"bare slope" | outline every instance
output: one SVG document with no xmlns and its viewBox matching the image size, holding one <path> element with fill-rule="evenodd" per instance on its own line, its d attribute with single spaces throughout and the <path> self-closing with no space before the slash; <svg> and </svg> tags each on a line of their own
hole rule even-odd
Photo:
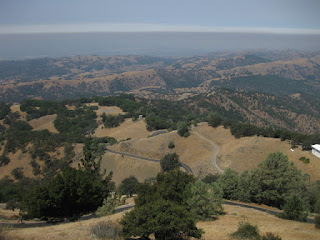
<svg viewBox="0 0 320 240">
<path fill-rule="evenodd" d="M 217 144 L 219 148 L 219 153 L 217 157 L 217 163 L 219 167 L 223 169 L 230 168 L 238 172 L 252 169 L 265 159 L 270 152 L 274 152 L 281 151 L 289 157 L 289 160 L 294 162 L 304 173 L 308 173 L 312 180 L 320 179 L 320 160 L 309 152 L 298 149 L 291 151 L 291 145 L 278 139 L 259 137 L 248 137 L 236 139 L 231 134 L 229 130 L 219 127 L 215 129 L 207 125 L 207 123 L 200 123 L 194 130 Z M 180 161 L 189 165 L 198 176 L 204 176 L 209 173 L 218 173 L 211 161 L 212 156 L 214 153 L 214 149 L 208 142 L 191 132 L 191 136 L 187 138 L 180 137 L 175 131 L 148 138 L 137 138 L 111 146 L 110 149 L 122 152 L 126 152 L 141 156 L 159 159 L 167 153 L 175 152 L 180 156 Z M 132 175 L 137 176 L 139 180 L 152 176 L 156 176 L 160 169 L 158 164 L 133 159 L 127 157 L 108 153 L 103 156 L 103 167 L 110 171 L 114 172 L 114 180 L 118 183 L 122 180 L 120 176 L 126 177 Z M 304 156 L 310 159 L 310 164 L 305 164 L 298 159 Z M 174 141 L 176 147 L 172 150 L 167 147 L 170 141 Z"/>
<path fill-rule="evenodd" d="M 282 152 L 288 156 L 290 161 L 293 161 L 297 166 L 300 169 L 305 173 L 309 174 L 312 180 L 320 179 L 320 159 L 316 157 L 307 151 L 303 151 L 299 149 L 295 149 L 295 151 L 291 151 L 291 145 L 287 142 L 279 139 L 259 137 L 256 136 L 252 137 L 247 137 L 236 139 L 231 135 L 230 131 L 222 127 L 214 128 L 208 126 L 207 123 L 201 123 L 195 129 L 214 142 L 221 148 L 217 160 L 219 166 L 224 169 L 230 168 L 239 172 L 253 168 L 257 166 L 259 162 L 265 160 L 269 153 L 278 151 Z M 303 156 L 310 158 L 310 164 L 305 164 L 298 160 Z"/>
</svg>

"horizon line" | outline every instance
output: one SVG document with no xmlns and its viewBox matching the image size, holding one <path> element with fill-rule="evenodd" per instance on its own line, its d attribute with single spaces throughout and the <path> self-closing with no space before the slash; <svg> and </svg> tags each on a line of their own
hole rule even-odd
<svg viewBox="0 0 320 240">
<path fill-rule="evenodd" d="M 260 34 L 269 34 L 292 35 L 320 35 L 320 29 L 292 28 L 281 28 L 259 27 L 232 27 L 212 26 L 214 27 L 191 25 L 174 25 L 152 24 L 143 24 L 121 23 L 101 23 L 95 24 L 89 23 L 91 24 L 63 24 L 29 25 L 0 25 L 0 35 L 19 34 L 46 34 L 53 33 L 51 34 L 74 33 L 149 33 L 147 32 L 154 33 L 160 32 L 173 33 L 185 32 L 192 33 L 237 33 Z"/>
</svg>

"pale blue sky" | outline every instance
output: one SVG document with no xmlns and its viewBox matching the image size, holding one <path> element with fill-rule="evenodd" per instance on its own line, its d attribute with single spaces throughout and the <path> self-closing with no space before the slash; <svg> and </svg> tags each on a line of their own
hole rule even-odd
<svg viewBox="0 0 320 240">
<path fill-rule="evenodd" d="M 253 32 L 294 33 L 315 33 L 320 34 L 320 0 L 225 0 L 221 1 L 209 0 L 84 0 L 0 0 L 0 33 L 43 32 L 71 32 L 136 31 L 186 31 Z"/>
</svg>

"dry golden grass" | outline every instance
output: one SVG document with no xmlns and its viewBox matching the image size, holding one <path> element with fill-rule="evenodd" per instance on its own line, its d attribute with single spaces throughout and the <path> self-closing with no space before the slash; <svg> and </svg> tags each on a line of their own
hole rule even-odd
<svg viewBox="0 0 320 240">
<path fill-rule="evenodd" d="M 151 177 L 155 177 L 160 171 L 160 164 L 158 163 L 143 161 L 128 157 L 110 153 L 105 153 L 107 154 L 103 155 L 101 165 L 102 169 L 106 169 L 108 174 L 111 170 L 113 173 L 112 182 L 113 180 L 118 186 L 122 180 L 132 175 L 137 177 L 138 181 L 143 182 L 144 179 Z"/>
<path fill-rule="evenodd" d="M 310 224 L 287 220 L 281 219 L 263 212 L 252 209 L 243 208 L 238 206 L 234 206 L 224 205 L 226 215 L 221 216 L 215 221 L 200 222 L 196 225 L 205 231 L 203 239 L 210 240 L 216 239 L 223 240 L 230 240 L 230 234 L 237 230 L 239 222 L 246 221 L 258 226 L 261 234 L 265 234 L 267 232 L 271 232 L 282 237 L 283 240 L 311 240 L 320 238 L 320 231 L 316 229 L 313 224 Z M 90 232 L 90 227 L 99 222 L 105 220 L 110 220 L 116 222 L 120 220 L 124 214 L 124 212 L 101 218 L 81 221 L 77 221 L 77 222 L 39 228 L 19 229 L 12 230 L 7 233 L 9 236 L 16 237 L 21 237 L 27 240 L 31 239 L 35 240 L 50 239 L 54 240 L 71 239 L 69 240 L 76 239 L 82 240 L 87 239 L 96 239 Z"/>
<path fill-rule="evenodd" d="M 176 152 L 179 156 L 180 161 L 189 165 L 197 175 L 204 175 L 211 172 L 214 172 L 215 170 L 211 163 L 210 158 L 213 153 L 213 149 L 211 147 L 208 143 L 197 136 L 192 134 L 189 138 L 184 138 L 178 135 L 176 131 L 171 132 L 153 137 L 141 139 L 135 139 L 128 141 L 123 142 L 119 144 L 109 147 L 117 151 L 128 152 L 136 155 L 159 159 L 166 154 Z M 175 147 L 174 149 L 169 149 L 168 144 L 170 141 L 174 141 Z"/>
<path fill-rule="evenodd" d="M 5 176 L 11 176 L 12 178 L 11 174 L 12 170 L 18 167 L 23 167 L 23 170 L 24 176 L 29 177 L 34 177 L 33 173 L 32 172 L 32 168 L 29 162 L 30 162 L 31 158 L 29 154 L 30 153 L 24 153 L 20 150 L 19 150 L 15 152 L 17 153 L 9 153 L 8 156 L 10 159 L 10 161 L 8 165 L 1 167 L 0 168 L 0 176 L 2 176 L 1 178 Z"/>
<path fill-rule="evenodd" d="M 224 209 L 227 214 L 219 217 L 217 221 L 200 222 L 196 225 L 205 231 L 203 238 L 207 240 L 219 239 L 220 240 L 227 240 L 231 239 L 230 234 L 236 231 L 238 227 L 239 222 L 247 221 L 254 225 L 257 225 L 259 229 L 261 234 L 265 234 L 267 232 L 271 232 L 280 236 L 284 240 L 309 240 L 320 239 L 320 231 L 315 228 L 314 224 L 303 223 L 299 222 L 281 219 L 275 216 L 269 215 L 269 214 L 252 209 L 243 208 L 238 206 L 234 206 L 224 205 Z"/>
<path fill-rule="evenodd" d="M 32 119 L 29 123 L 33 128 L 35 130 L 41 130 L 45 129 L 49 130 L 49 131 L 54 133 L 58 133 L 58 131 L 55 127 L 53 121 L 56 119 L 57 115 L 55 114 L 51 115 L 47 115 L 36 119 Z"/>
<path fill-rule="evenodd" d="M 147 138 L 147 136 L 151 134 L 146 128 L 146 122 L 142 120 L 133 122 L 132 119 L 126 119 L 119 127 L 113 128 L 106 128 L 101 124 L 95 131 L 94 136 L 97 137 L 102 137 L 107 136 L 116 138 L 118 140 L 124 140 L 128 138 L 136 139 Z"/>
<path fill-rule="evenodd" d="M 207 123 L 200 123 L 196 128 L 197 131 L 219 145 L 220 151 L 217 160 L 218 165 L 223 169 L 230 168 L 238 172 L 256 167 L 261 161 L 265 160 L 269 153 L 280 151 L 289 157 L 289 161 L 293 161 L 298 168 L 304 173 L 310 174 L 311 180 L 316 180 L 320 179 L 320 159 L 311 154 L 310 152 L 297 149 L 293 152 L 291 150 L 291 146 L 288 142 L 277 139 L 252 136 L 254 137 L 247 137 L 236 139 L 231 135 L 230 131 L 221 127 L 215 128 L 209 127 Z M 310 164 L 305 164 L 298 159 L 303 156 L 310 158 Z"/>
<path fill-rule="evenodd" d="M 73 223 L 69 223 L 57 225 L 54 225 L 46 227 L 42 227 L 22 229 L 14 229 L 7 232 L 8 236 L 11 236 L 14 240 L 16 236 L 17 237 L 21 237 L 26 240 L 42 240 L 46 239 L 59 240 L 79 240 L 98 239 L 90 233 L 90 227 L 96 224 L 101 221 L 106 221 L 110 220 L 115 222 L 119 221 L 124 214 L 124 212 L 116 214 L 110 216 L 103 217 L 96 219 L 94 219 L 79 221 Z"/>
<path fill-rule="evenodd" d="M 14 211 L 1 208 L 0 209 L 0 216 L 1 222 L 7 222 L 9 220 L 13 220 L 13 218 L 15 223 L 17 218 L 18 220 L 19 215 L 19 209 L 15 209 Z"/>
</svg>

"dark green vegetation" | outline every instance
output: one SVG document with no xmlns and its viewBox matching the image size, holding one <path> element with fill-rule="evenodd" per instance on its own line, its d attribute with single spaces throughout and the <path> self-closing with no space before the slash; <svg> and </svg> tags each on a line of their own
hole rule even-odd
<svg viewBox="0 0 320 240">
<path fill-rule="evenodd" d="M 175 145 L 173 141 L 170 141 L 168 144 L 168 148 L 171 149 L 175 148 Z"/>
<path fill-rule="evenodd" d="M 104 126 L 108 128 L 117 127 L 123 122 L 124 122 L 125 118 L 125 116 L 120 114 L 119 114 L 116 116 L 111 116 L 113 115 L 108 116 L 104 113 L 101 115 L 102 121 L 104 124 Z"/>
<path fill-rule="evenodd" d="M 245 202 L 252 202 L 276 207 L 285 210 L 280 216 L 287 219 L 302 221 L 306 221 L 307 213 L 309 211 L 318 211 L 316 207 L 318 203 L 318 198 L 320 194 L 319 182 L 311 183 L 307 175 L 303 175 L 292 162 L 289 162 L 287 157 L 281 153 L 271 153 L 264 162 L 261 162 L 258 167 L 249 172 L 245 171 L 239 175 L 239 174 L 232 170 L 228 169 L 218 178 L 217 182 L 223 191 L 224 198 L 233 200 L 237 200 Z"/>
<path fill-rule="evenodd" d="M 164 172 L 166 172 L 172 170 L 178 169 L 181 165 L 181 164 L 179 160 L 179 156 L 175 153 L 170 153 L 163 156 L 160 161 L 161 170 Z"/>
<path fill-rule="evenodd" d="M 109 178 L 103 179 L 91 174 L 91 172 L 86 170 L 77 170 L 73 168 L 67 168 L 57 175 L 47 184 L 36 187 L 29 193 L 24 196 L 20 207 L 22 211 L 26 211 L 26 216 L 32 218 L 41 218 L 45 219 L 52 218 L 76 218 L 82 215 L 90 213 L 96 210 L 100 206 L 102 205 L 104 199 L 108 194 L 108 184 L 110 180 Z"/>
<path fill-rule="evenodd" d="M 20 104 L 20 110 L 26 112 L 28 115 L 27 120 L 31 120 L 32 119 L 41 117 L 46 115 L 57 114 L 60 112 L 66 111 L 66 108 L 64 102 L 46 101 L 35 100 L 27 99 L 28 100 L 23 100 Z"/>
<path fill-rule="evenodd" d="M 37 59 L 18 61 L 0 61 L 0 78 L 5 81 L 12 80 L 18 80 L 23 82 L 27 82 L 42 79 L 48 78 L 52 76 L 56 76 L 68 74 L 70 71 L 65 67 L 60 67 L 56 64 L 58 61 L 54 59 L 44 58 L 42 59 Z"/>
<path fill-rule="evenodd" d="M 129 177 L 124 179 L 121 183 L 118 188 L 118 193 L 121 195 L 126 195 L 131 197 L 133 194 L 137 193 L 137 191 L 139 183 L 136 177 L 135 176 L 131 176 Z"/>
<path fill-rule="evenodd" d="M 194 215 L 196 219 L 201 220 L 210 220 L 215 219 L 216 216 L 223 213 L 222 203 L 222 199 L 223 193 L 220 187 L 216 184 L 208 184 L 202 181 L 197 181 L 193 184 L 189 184 L 185 191 L 185 197 L 188 207 L 189 211 Z"/>
<path fill-rule="evenodd" d="M 301 157 L 298 159 L 306 164 L 310 163 L 310 159 L 305 157 Z"/>
<path fill-rule="evenodd" d="M 170 171 L 158 174 L 155 183 L 151 184 L 146 183 L 141 185 L 138 190 L 138 196 L 135 200 L 135 208 L 130 212 L 128 212 L 120 222 L 123 227 L 123 232 L 126 237 L 137 236 L 148 239 L 150 234 L 154 234 L 156 239 L 181 239 L 189 237 L 200 238 L 203 232 L 195 226 L 195 219 L 203 217 L 207 218 L 208 212 L 211 218 L 221 209 L 221 205 L 214 205 L 219 209 L 214 209 L 213 211 L 193 212 L 190 211 L 194 204 L 193 193 L 193 189 L 199 189 L 199 185 L 194 186 L 195 180 L 192 176 L 180 171 Z M 204 199 L 206 197 L 207 191 L 205 190 L 200 193 Z M 221 201 L 221 196 L 218 195 L 215 197 Z M 202 207 L 198 205 L 198 210 Z"/>
<path fill-rule="evenodd" d="M 250 224 L 251 223 L 246 222 L 242 222 L 240 223 L 237 231 L 231 234 L 231 236 L 233 239 L 237 239 L 256 240 L 281 240 L 281 237 L 278 236 L 272 233 L 268 232 L 264 235 L 262 237 L 259 233 L 259 231 L 258 226 Z"/>
<path fill-rule="evenodd" d="M 0 102 L 0 120 L 4 119 L 8 114 L 10 111 L 10 107 L 6 104 L 4 102 Z"/>
</svg>

